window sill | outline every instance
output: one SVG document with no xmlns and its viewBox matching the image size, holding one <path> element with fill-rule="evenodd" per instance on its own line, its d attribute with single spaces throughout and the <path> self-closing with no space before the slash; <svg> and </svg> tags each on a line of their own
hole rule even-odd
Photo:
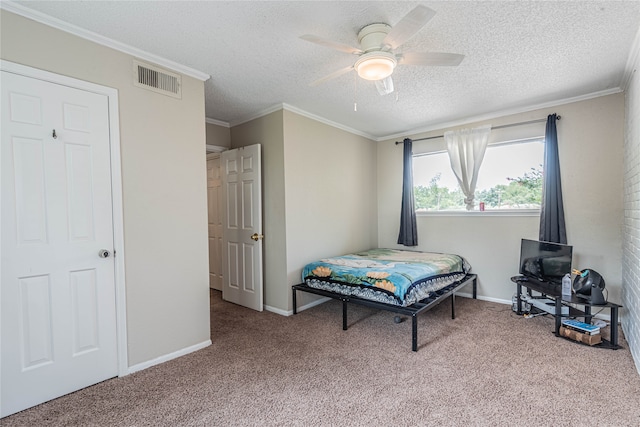
<svg viewBox="0 0 640 427">
<path fill-rule="evenodd" d="M 521 209 L 519 210 L 501 210 L 469 211 L 417 211 L 415 216 L 433 217 L 431 216 L 444 217 L 462 217 L 469 216 L 473 217 L 480 216 L 490 216 L 494 217 L 497 216 L 520 217 L 540 217 L 540 209 Z"/>
</svg>

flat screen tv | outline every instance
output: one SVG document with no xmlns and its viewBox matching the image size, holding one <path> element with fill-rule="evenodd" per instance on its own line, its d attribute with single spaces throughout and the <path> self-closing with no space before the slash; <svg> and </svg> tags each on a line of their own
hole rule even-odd
<svg viewBox="0 0 640 427">
<path fill-rule="evenodd" d="M 572 246 L 541 241 L 522 239 L 521 245 L 520 262 L 520 268 L 519 273 L 527 277 L 537 279 L 542 281 L 560 284 L 564 275 L 568 273 L 571 274 L 572 252 Z"/>
</svg>

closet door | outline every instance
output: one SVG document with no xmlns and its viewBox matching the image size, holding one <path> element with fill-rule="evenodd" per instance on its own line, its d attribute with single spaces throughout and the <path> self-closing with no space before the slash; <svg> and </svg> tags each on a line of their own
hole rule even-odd
<svg viewBox="0 0 640 427">
<path fill-rule="evenodd" d="M 0 415 L 5 416 L 115 376 L 118 372 L 115 279 L 114 269 L 109 120 L 107 96 L 2 71 L 1 192 L 1 246 L 2 258 L 0 291 L 1 317 L 0 361 L 2 381 Z"/>
</svg>

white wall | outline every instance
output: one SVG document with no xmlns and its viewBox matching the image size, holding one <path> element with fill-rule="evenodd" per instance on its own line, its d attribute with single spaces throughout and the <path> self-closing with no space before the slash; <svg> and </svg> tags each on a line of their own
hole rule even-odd
<svg viewBox="0 0 640 427">
<path fill-rule="evenodd" d="M 494 126 L 543 118 L 554 112 L 563 117 L 557 124 L 568 243 L 574 246 L 574 268 L 593 268 L 605 277 L 610 300 L 616 302 L 621 301 L 622 178 L 624 97 L 621 93 L 588 100 L 504 117 L 489 121 L 470 123 L 461 127 L 474 127 L 488 122 Z M 537 239 L 539 223 L 538 216 L 506 216 L 475 215 L 463 216 L 418 216 L 419 250 L 454 252 L 466 257 L 479 277 L 479 295 L 487 299 L 509 301 L 515 290 L 509 278 L 518 272 L 519 247 L 521 238 Z M 395 140 L 378 143 L 378 201 L 379 247 L 399 247 L 396 243 L 399 227 L 400 199 L 402 184 L 402 146 L 394 144 Z M 527 136 L 537 133 L 544 135 L 544 123 L 540 123 L 538 131 L 530 125 L 519 130 Z M 408 136 L 414 139 L 442 134 L 446 128 L 424 134 Z M 429 141 L 435 151 L 442 148 L 442 138 Z M 516 128 L 509 128 L 509 137 L 515 137 Z"/>
<path fill-rule="evenodd" d="M 624 332 L 639 373 L 640 373 L 640 72 L 640 31 L 635 44 L 633 71 L 626 92 L 624 163 L 624 211 L 622 301 L 624 308 L 622 312 L 622 323 Z"/>
<path fill-rule="evenodd" d="M 182 99 L 172 98 L 132 86 L 133 57 L 5 11 L 0 10 L 1 45 L 0 54 L 2 59 L 118 89 L 119 96 L 120 132 L 122 166 L 127 315 L 128 361 L 130 366 L 144 363 L 206 342 L 210 339 L 208 284 L 204 95 L 203 81 L 184 76 L 182 82 Z"/>
</svg>

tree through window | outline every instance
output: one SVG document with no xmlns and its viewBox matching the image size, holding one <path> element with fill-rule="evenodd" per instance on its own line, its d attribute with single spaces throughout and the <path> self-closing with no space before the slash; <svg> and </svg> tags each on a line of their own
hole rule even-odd
<svg viewBox="0 0 640 427">
<path fill-rule="evenodd" d="M 540 209 L 542 190 L 542 168 L 544 152 L 544 137 L 528 140 L 489 144 L 479 174 L 475 194 L 476 204 L 474 210 L 479 210 L 480 202 L 484 203 L 485 210 L 505 210 Z M 413 159 L 414 188 L 416 212 L 437 211 L 466 211 L 463 194 L 454 175 L 446 151 L 426 154 L 415 155 Z"/>
</svg>

